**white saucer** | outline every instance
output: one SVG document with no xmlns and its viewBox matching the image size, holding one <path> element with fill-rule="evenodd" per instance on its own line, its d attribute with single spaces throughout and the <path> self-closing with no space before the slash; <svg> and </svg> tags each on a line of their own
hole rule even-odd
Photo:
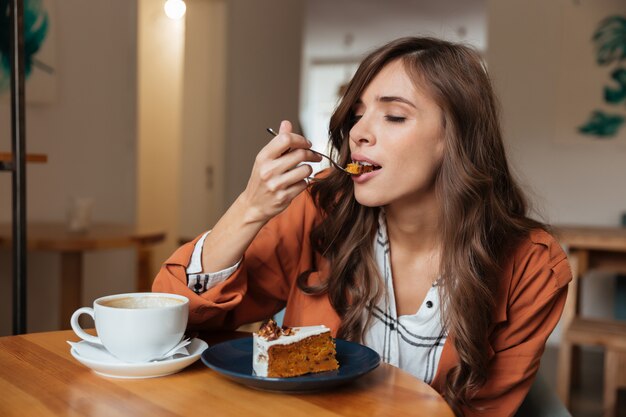
<svg viewBox="0 0 626 417">
<path fill-rule="evenodd" d="M 80 355 L 75 348 L 71 348 L 70 352 L 74 358 L 84 365 L 90 368 L 97 374 L 107 377 L 133 379 L 159 377 L 175 373 L 194 363 L 200 356 L 203 351 L 208 348 L 208 344 L 200 339 L 194 338 L 187 347 L 189 355 L 160 361 L 141 363 L 112 363 L 108 361 L 104 361 Z M 86 343 L 88 342 L 82 341 L 78 343 Z"/>
</svg>

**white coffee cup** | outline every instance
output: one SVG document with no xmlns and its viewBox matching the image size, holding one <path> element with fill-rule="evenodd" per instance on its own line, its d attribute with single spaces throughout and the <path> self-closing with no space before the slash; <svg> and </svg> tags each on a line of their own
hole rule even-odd
<svg viewBox="0 0 626 417">
<path fill-rule="evenodd" d="M 165 293 L 149 293 L 132 293 L 112 295 L 99 298 L 94 301 L 93 308 L 83 307 L 75 311 L 71 318 L 71 327 L 80 338 L 86 341 L 102 345 L 113 355 L 119 359 L 128 362 L 146 362 L 160 358 L 180 342 L 185 332 L 188 318 L 189 299 L 183 296 Z M 81 314 L 87 314 L 94 318 L 97 336 L 88 335 L 81 327 L 78 321 Z"/>
</svg>

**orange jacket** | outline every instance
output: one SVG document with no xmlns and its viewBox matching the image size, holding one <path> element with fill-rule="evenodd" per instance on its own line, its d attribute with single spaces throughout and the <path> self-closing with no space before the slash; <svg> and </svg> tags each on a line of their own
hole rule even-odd
<svg viewBox="0 0 626 417">
<path fill-rule="evenodd" d="M 310 275 L 309 284 L 318 282 L 328 275 L 328 262 L 312 250 L 309 238 L 312 226 L 319 220 L 319 214 L 309 194 L 305 192 L 298 196 L 284 212 L 274 218 L 263 227 L 247 250 L 238 270 L 228 279 L 200 295 L 196 294 L 187 287 L 186 269 L 197 239 L 179 248 L 163 265 L 153 284 L 153 291 L 182 294 L 190 299 L 189 327 L 200 329 L 234 329 L 243 324 L 267 319 L 285 307 L 284 324 L 290 326 L 327 325 L 335 335 L 341 321 L 329 303 L 328 296 L 307 296 L 296 287 L 295 281 L 299 274 L 317 264 L 318 270 Z M 503 269 L 498 295 L 494 326 L 490 338 L 490 365 L 488 381 L 473 400 L 474 406 L 484 408 L 482 412 L 466 410 L 466 416 L 483 416 L 504 417 L 513 415 L 526 395 L 537 371 L 546 340 L 559 320 L 566 298 L 567 284 L 572 278 L 565 253 L 553 237 L 543 231 L 535 231 L 517 248 Z M 453 336 L 447 338 L 432 386 L 441 393 L 447 372 L 458 363 Z"/>
</svg>

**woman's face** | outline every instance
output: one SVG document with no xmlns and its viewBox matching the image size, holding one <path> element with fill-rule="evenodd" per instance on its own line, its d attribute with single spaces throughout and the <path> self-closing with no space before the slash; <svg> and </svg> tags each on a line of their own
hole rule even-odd
<svg viewBox="0 0 626 417">
<path fill-rule="evenodd" d="M 404 67 L 402 61 L 398 59 L 387 64 L 364 90 L 359 100 L 354 107 L 355 123 L 350 131 L 350 141 L 351 159 L 355 161 L 368 162 L 380 168 L 375 171 L 352 177 L 354 183 L 355 197 L 360 204 L 372 207 L 389 205 L 395 203 L 415 204 L 434 196 L 435 175 L 441 164 L 444 148 L 444 129 L 442 123 L 442 111 L 424 90 L 416 87 Z"/>
</svg>

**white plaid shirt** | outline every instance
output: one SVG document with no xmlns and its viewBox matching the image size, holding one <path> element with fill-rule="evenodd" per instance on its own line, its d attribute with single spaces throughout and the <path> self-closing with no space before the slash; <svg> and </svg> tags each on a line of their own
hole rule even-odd
<svg viewBox="0 0 626 417">
<path fill-rule="evenodd" d="M 384 362 L 398 367 L 410 373 L 416 377 L 430 384 L 434 378 L 446 337 L 446 333 L 443 327 L 442 317 L 437 283 L 433 284 L 427 293 L 418 311 L 413 315 L 397 316 L 390 257 L 390 247 L 384 214 L 382 210 L 379 219 L 379 227 L 375 243 L 375 257 L 387 290 L 378 305 L 370 309 L 372 317 L 370 326 L 365 335 L 364 344 L 378 352 Z"/>
</svg>

